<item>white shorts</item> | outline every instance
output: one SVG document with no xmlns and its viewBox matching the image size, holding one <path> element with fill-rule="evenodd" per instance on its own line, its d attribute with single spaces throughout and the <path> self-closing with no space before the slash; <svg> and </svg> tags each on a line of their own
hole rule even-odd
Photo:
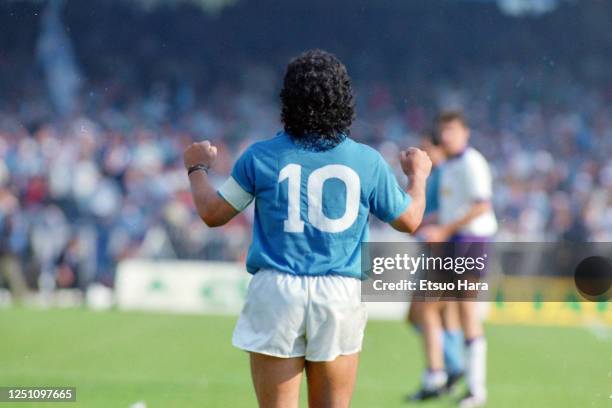
<svg viewBox="0 0 612 408">
<path fill-rule="evenodd" d="M 327 276 L 300 276 L 269 270 L 260 270 L 253 277 L 249 285 L 246 302 L 240 316 L 233 334 L 233 345 L 244 350 L 282 358 L 303 357 L 310 361 L 333 361 L 337 356 L 351 354 L 361 351 L 363 337 L 367 316 L 365 305 L 361 303 L 360 290 L 360 280 L 353 278 L 333 275 Z"/>
</svg>

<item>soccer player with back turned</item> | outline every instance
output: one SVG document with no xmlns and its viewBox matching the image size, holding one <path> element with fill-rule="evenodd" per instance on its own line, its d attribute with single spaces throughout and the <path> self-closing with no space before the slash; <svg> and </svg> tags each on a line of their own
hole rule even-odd
<svg viewBox="0 0 612 408">
<path fill-rule="evenodd" d="M 425 153 L 415 148 L 400 153 L 402 168 L 410 181 L 407 189 L 401 188 L 388 165 L 377 151 L 350 138 L 349 130 L 354 117 L 354 102 L 351 81 L 344 65 L 334 55 L 318 50 L 305 52 L 288 64 L 281 93 L 283 131 L 271 138 L 251 145 L 235 163 L 231 176 L 217 192 L 210 184 L 206 173 L 216 157 L 216 148 L 207 141 L 193 144 L 183 153 L 198 214 L 211 227 L 223 225 L 254 201 L 255 213 L 252 242 L 247 259 L 247 270 L 254 275 L 249 286 L 246 302 L 234 331 L 233 345 L 250 353 L 251 374 L 260 407 L 298 407 L 301 374 L 306 371 L 310 407 L 348 407 L 353 391 L 366 318 L 365 308 L 360 299 L 360 243 L 368 240 L 368 218 L 371 213 L 402 232 L 414 232 L 421 222 L 425 205 L 425 183 L 432 164 Z"/>
</svg>

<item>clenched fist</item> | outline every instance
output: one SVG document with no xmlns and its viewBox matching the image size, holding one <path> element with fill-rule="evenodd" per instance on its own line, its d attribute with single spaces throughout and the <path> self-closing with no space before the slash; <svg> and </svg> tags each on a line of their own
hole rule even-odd
<svg viewBox="0 0 612 408">
<path fill-rule="evenodd" d="M 432 163 L 428 155 L 423 151 L 417 148 L 412 147 L 408 149 L 400 152 L 400 161 L 403 172 L 409 177 L 414 176 L 428 177 L 431 171 Z"/>
<path fill-rule="evenodd" d="M 188 169 L 193 166 L 199 164 L 203 164 L 209 167 L 211 167 L 217 155 L 217 148 L 210 143 L 208 140 L 200 142 L 194 143 L 187 147 L 183 155 L 185 168 Z"/>
</svg>

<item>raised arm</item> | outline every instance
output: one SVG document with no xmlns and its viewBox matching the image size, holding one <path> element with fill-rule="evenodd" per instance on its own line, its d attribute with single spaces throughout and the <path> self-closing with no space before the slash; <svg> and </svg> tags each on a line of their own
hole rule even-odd
<svg viewBox="0 0 612 408">
<path fill-rule="evenodd" d="M 222 226 L 231 220 L 239 212 L 231 206 L 228 202 L 218 195 L 216 190 L 210 183 L 208 177 L 208 170 L 212 165 L 217 155 L 217 148 L 211 145 L 209 141 L 198 142 L 191 144 L 184 152 L 184 161 L 185 167 L 189 173 L 189 177 L 192 195 L 198 214 L 207 226 L 212 227 Z"/>
<path fill-rule="evenodd" d="M 397 218 L 391 222 L 391 226 L 397 230 L 403 232 L 414 233 L 418 228 L 422 222 L 426 203 L 426 181 L 431 171 L 432 163 L 428 155 L 422 150 L 415 148 L 409 148 L 408 150 L 400 152 L 400 160 L 402 169 L 408 178 L 408 187 L 406 191 L 412 199 L 410 204 L 406 210 Z"/>
</svg>

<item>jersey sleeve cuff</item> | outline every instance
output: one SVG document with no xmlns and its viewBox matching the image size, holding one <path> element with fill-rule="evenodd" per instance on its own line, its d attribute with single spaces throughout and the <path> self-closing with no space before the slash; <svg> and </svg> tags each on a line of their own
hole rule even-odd
<svg viewBox="0 0 612 408">
<path fill-rule="evenodd" d="M 217 191 L 219 195 L 229 203 L 232 207 L 238 211 L 243 211 L 250 204 L 253 199 L 253 195 L 243 189 L 233 177 L 229 177 Z"/>
</svg>

